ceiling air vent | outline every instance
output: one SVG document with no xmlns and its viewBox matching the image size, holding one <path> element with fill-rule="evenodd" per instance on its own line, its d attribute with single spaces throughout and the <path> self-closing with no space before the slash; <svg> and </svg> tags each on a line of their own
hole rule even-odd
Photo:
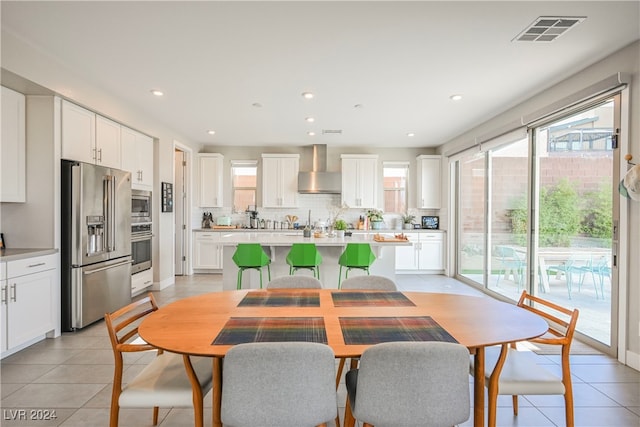
<svg viewBox="0 0 640 427">
<path fill-rule="evenodd" d="M 552 42 L 586 19 L 586 17 L 555 17 L 543 16 L 538 18 L 511 41 L 536 42 Z"/>
<path fill-rule="evenodd" d="M 322 132 L 322 134 L 342 134 L 342 130 L 328 129 L 323 129 Z"/>
</svg>

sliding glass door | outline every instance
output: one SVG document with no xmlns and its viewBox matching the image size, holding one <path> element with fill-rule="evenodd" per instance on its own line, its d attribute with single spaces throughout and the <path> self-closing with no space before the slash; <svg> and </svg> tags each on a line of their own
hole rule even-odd
<svg viewBox="0 0 640 427">
<path fill-rule="evenodd" d="M 538 286 L 535 290 L 545 298 L 564 306 L 581 309 L 577 330 L 608 346 L 612 344 L 612 234 L 614 217 L 613 196 L 618 183 L 613 180 L 615 151 L 612 145 L 612 138 L 618 126 L 614 123 L 616 102 L 611 98 L 533 129 L 536 155 L 537 213 L 537 232 L 534 236 L 537 244 Z"/>
<path fill-rule="evenodd" d="M 577 331 L 607 347 L 615 346 L 616 317 L 615 304 L 617 292 L 612 235 L 613 225 L 618 218 L 616 198 L 619 155 L 614 148 L 613 138 L 620 126 L 620 96 L 612 96 L 594 101 L 529 129 L 528 136 L 521 132 L 510 139 L 501 137 L 459 155 L 455 162 L 456 204 L 456 274 L 460 279 L 512 300 L 517 300 L 523 289 L 564 306 L 578 308 L 581 312 Z"/>
</svg>

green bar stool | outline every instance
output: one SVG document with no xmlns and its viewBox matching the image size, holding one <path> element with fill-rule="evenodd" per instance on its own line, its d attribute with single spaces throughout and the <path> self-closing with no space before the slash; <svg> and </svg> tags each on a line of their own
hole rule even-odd
<svg viewBox="0 0 640 427">
<path fill-rule="evenodd" d="M 366 243 L 348 243 L 344 251 L 341 255 L 338 261 L 340 266 L 338 288 L 341 289 L 342 268 L 346 267 L 345 279 L 347 277 L 350 269 L 355 268 L 365 270 L 369 276 L 369 268 L 376 259 L 375 255 L 371 249 L 370 244 Z"/>
<path fill-rule="evenodd" d="M 267 254 L 263 250 L 261 245 L 256 243 L 239 243 L 232 258 L 239 269 L 237 279 L 237 289 L 241 289 L 242 275 L 244 270 L 251 269 L 257 269 L 260 273 L 260 288 L 262 288 L 262 267 L 267 267 L 269 281 L 271 280 L 270 269 L 270 265 L 271 261 Z"/>
<path fill-rule="evenodd" d="M 318 251 L 314 243 L 293 243 L 291 248 L 286 257 L 286 263 L 290 266 L 289 273 L 290 275 L 294 275 L 295 271 L 299 269 L 311 269 L 314 277 L 320 279 L 320 272 L 319 267 L 322 262 L 322 256 Z"/>
</svg>

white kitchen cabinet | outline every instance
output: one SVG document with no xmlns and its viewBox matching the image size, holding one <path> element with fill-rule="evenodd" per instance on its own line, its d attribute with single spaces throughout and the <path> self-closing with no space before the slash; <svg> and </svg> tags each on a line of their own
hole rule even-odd
<svg viewBox="0 0 640 427">
<path fill-rule="evenodd" d="M 262 206 L 267 208 L 294 207 L 298 207 L 298 187 L 299 155 L 295 154 L 262 154 Z"/>
<path fill-rule="evenodd" d="M 131 278 L 132 296 L 138 295 L 150 287 L 153 283 L 153 267 L 148 269 L 132 275 Z"/>
<path fill-rule="evenodd" d="M 96 114 L 96 164 L 107 167 L 111 167 L 121 169 L 122 160 L 121 151 L 121 128 L 120 124 Z"/>
<path fill-rule="evenodd" d="M 132 188 L 151 191 L 153 188 L 153 160 L 154 154 L 153 143 L 153 139 L 148 136 L 124 126 L 120 127 L 122 154 L 122 169 L 131 172 L 131 176 Z"/>
<path fill-rule="evenodd" d="M 0 159 L 1 163 L 0 180 L 0 202 L 26 202 L 26 158 L 25 154 L 26 134 L 25 110 L 26 106 L 26 100 L 24 95 L 2 86 L 1 97 L 1 128 Z"/>
<path fill-rule="evenodd" d="M 109 167 L 121 168 L 120 125 L 93 112 L 63 99 L 62 104 L 62 158 L 96 164 Z"/>
<path fill-rule="evenodd" d="M 56 292 L 59 292 L 58 280 L 59 276 L 58 266 L 58 254 L 49 255 L 6 262 L 6 279 L 2 280 L 2 317 L 0 330 L 2 350 L 3 354 L 12 349 L 19 348 L 34 341 L 55 329 L 56 322 L 54 309 L 52 304 L 56 299 Z"/>
<path fill-rule="evenodd" d="M 399 271 L 403 270 L 410 271 L 415 271 L 419 269 L 418 259 L 419 255 L 419 233 L 414 233 L 404 232 L 404 234 L 412 244 L 409 246 L 396 246 L 396 270 Z"/>
<path fill-rule="evenodd" d="M 224 156 L 217 153 L 198 153 L 199 177 L 199 207 L 207 208 L 218 207 L 223 207 L 223 164 Z"/>
<path fill-rule="evenodd" d="M 429 272 L 440 273 L 444 271 L 444 250 L 443 246 L 444 242 L 444 238 L 443 233 L 405 232 L 404 233 L 413 244 L 410 246 L 400 246 L 396 247 L 396 272 L 400 274 L 404 273 L 419 272 Z"/>
<path fill-rule="evenodd" d="M 342 203 L 347 205 L 351 208 L 378 208 L 378 155 L 349 155 L 341 154 L 342 164 Z"/>
<path fill-rule="evenodd" d="M 193 263 L 193 268 L 196 273 L 199 270 L 204 270 L 221 269 L 223 260 L 223 247 L 220 243 L 221 232 L 195 232 L 194 240 Z"/>
<path fill-rule="evenodd" d="M 440 155 L 422 155 L 417 157 L 417 198 L 416 200 L 417 208 L 428 209 L 441 209 L 441 174 L 442 172 L 441 167 L 442 159 Z"/>
</svg>

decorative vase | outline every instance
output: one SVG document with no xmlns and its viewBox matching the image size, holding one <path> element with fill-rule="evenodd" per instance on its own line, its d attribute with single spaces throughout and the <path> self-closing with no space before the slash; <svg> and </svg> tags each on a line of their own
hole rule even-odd
<svg viewBox="0 0 640 427">
<path fill-rule="evenodd" d="M 375 230 L 379 230 L 383 228 L 384 221 L 371 221 L 371 229 Z"/>
<path fill-rule="evenodd" d="M 413 224 L 411 223 L 405 223 L 404 225 L 404 229 L 409 230 L 409 229 L 413 229 Z"/>
<path fill-rule="evenodd" d="M 338 238 L 344 238 L 345 236 L 345 230 L 335 230 L 336 236 Z"/>
</svg>

